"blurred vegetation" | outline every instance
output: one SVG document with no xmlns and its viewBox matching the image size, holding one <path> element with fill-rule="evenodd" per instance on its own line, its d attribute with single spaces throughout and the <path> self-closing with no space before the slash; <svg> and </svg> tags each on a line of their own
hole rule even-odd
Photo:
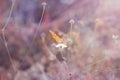
<svg viewBox="0 0 120 80">
<path fill-rule="evenodd" d="M 0 5 L 0 80 L 120 80 L 120 59 L 119 50 L 120 46 L 119 27 L 119 12 L 120 6 L 114 7 L 110 4 L 108 4 L 108 0 L 103 1 L 101 0 L 44 0 L 1 0 Z M 107 10 L 106 5 L 113 8 Z M 50 29 L 54 34 L 53 36 L 50 32 Z M 7 24 L 8 17 L 10 19 Z M 11 6 L 14 8 L 11 10 Z M 10 15 L 10 11 L 13 13 Z M 43 13 L 44 8 L 45 12 Z M 3 33 L 3 29 L 5 29 L 4 31 Z M 44 4 L 47 3 L 47 5 Z"/>
</svg>

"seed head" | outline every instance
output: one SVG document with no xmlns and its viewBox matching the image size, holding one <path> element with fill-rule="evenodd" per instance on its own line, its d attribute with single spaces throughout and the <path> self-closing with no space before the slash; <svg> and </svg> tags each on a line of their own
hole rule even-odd
<svg viewBox="0 0 120 80">
<path fill-rule="evenodd" d="M 42 2 L 42 5 L 45 6 L 48 4 L 46 2 Z"/>
<path fill-rule="evenodd" d="M 75 23 L 74 19 L 71 19 L 69 22 L 69 23 L 74 24 Z"/>
</svg>

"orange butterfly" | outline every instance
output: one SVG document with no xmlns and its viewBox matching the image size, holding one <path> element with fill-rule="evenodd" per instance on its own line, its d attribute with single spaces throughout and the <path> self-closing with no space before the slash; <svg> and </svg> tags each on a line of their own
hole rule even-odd
<svg viewBox="0 0 120 80">
<path fill-rule="evenodd" d="M 50 30 L 49 31 L 55 41 L 58 43 L 62 42 L 62 39 L 54 32 Z"/>
</svg>

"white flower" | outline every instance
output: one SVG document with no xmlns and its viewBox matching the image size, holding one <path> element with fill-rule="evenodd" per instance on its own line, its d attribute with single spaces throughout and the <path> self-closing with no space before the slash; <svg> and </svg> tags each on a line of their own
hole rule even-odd
<svg viewBox="0 0 120 80">
<path fill-rule="evenodd" d="M 56 45 L 56 48 L 60 48 L 63 49 L 67 47 L 68 46 L 62 43 L 60 43 Z"/>
</svg>

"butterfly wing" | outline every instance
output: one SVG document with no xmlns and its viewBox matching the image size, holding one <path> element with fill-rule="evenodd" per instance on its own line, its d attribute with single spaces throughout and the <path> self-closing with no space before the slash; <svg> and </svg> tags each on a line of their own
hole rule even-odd
<svg viewBox="0 0 120 80">
<path fill-rule="evenodd" d="M 53 38 L 57 43 L 61 42 L 62 40 L 56 33 L 50 30 L 49 31 Z"/>
</svg>

